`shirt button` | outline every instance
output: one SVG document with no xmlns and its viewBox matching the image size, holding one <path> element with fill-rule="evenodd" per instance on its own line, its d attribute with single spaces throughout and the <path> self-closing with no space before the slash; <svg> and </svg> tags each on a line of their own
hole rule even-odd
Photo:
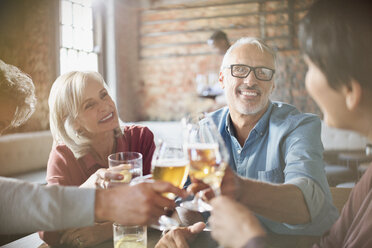
<svg viewBox="0 0 372 248">
<path fill-rule="evenodd" d="M 236 151 L 238 152 L 236 153 L 241 154 L 241 150 L 240 149 Z"/>
</svg>

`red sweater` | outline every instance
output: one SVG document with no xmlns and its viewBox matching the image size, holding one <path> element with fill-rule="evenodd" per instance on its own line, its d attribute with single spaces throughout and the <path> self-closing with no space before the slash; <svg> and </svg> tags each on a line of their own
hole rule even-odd
<svg viewBox="0 0 372 248">
<path fill-rule="evenodd" d="M 66 145 L 58 145 L 52 149 L 49 158 L 47 168 L 47 179 L 48 185 L 59 184 L 57 185 L 74 186 L 79 186 L 82 184 L 93 174 L 100 168 L 107 168 L 107 164 L 103 165 L 98 163 L 90 153 L 89 153 L 78 159 L 75 158 L 71 150 Z M 155 148 L 154 137 L 152 132 L 147 127 L 135 126 L 126 126 L 124 129 L 124 135 L 117 138 L 116 152 L 123 152 L 127 151 L 140 152 L 143 156 L 143 176 L 151 173 L 151 161 Z M 60 236 L 60 232 L 39 232 L 40 238 L 50 245 L 59 245 Z"/>
</svg>

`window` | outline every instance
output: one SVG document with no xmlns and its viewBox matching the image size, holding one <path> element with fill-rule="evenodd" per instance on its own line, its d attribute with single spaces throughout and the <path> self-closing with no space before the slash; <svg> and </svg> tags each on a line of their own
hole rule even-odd
<svg viewBox="0 0 372 248">
<path fill-rule="evenodd" d="M 61 0 L 60 17 L 60 75 L 73 70 L 87 70 L 98 71 L 98 54 L 94 50 L 93 25 L 92 4 L 92 0 Z"/>
</svg>

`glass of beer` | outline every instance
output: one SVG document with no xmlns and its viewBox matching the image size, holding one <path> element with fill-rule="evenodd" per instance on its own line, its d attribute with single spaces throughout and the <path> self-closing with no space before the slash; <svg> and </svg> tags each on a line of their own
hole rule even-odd
<svg viewBox="0 0 372 248">
<path fill-rule="evenodd" d="M 152 176 L 154 180 L 159 180 L 168 182 L 172 184 L 177 187 L 182 188 L 187 179 L 189 168 L 189 162 L 186 154 L 184 150 L 181 145 L 169 144 L 165 142 L 160 141 L 155 152 L 154 153 L 152 163 Z M 161 230 L 168 229 L 179 225 L 178 221 L 170 217 L 174 211 L 170 211 L 165 215 L 161 216 L 159 220 L 159 225 L 157 228 Z M 176 196 L 172 193 L 164 193 L 164 195 L 170 199 L 175 199 Z"/>
<path fill-rule="evenodd" d="M 212 119 L 203 114 L 200 114 L 183 119 L 184 133 L 184 149 L 186 150 L 190 163 L 189 175 L 191 179 L 196 179 L 208 185 L 213 191 L 215 195 L 220 195 L 220 185 L 222 180 L 229 156 L 223 140 L 219 132 Z M 191 210 L 203 212 L 204 211 L 211 211 L 211 206 L 202 200 L 200 196 L 203 192 L 199 192 L 192 201 L 181 202 L 181 206 Z"/>
</svg>

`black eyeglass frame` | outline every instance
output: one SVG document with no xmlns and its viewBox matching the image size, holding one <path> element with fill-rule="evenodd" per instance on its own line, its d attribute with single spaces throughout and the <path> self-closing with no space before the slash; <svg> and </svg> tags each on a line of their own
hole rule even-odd
<svg viewBox="0 0 372 248">
<path fill-rule="evenodd" d="M 248 77 L 252 70 L 254 72 L 256 79 L 260 80 L 261 81 L 270 81 L 272 79 L 275 72 L 275 70 L 273 69 L 261 66 L 257 67 L 254 67 L 243 64 L 231 64 L 230 66 L 226 66 L 223 68 L 230 69 L 231 75 L 231 76 L 239 78 L 244 78 Z M 250 70 L 246 76 L 237 76 L 233 75 L 233 67 L 235 66 L 241 66 L 248 67 Z M 271 71 L 272 71 L 272 73 L 270 79 L 261 79 L 257 77 L 256 73 L 256 69 L 260 69 L 261 68 L 267 69 Z"/>
</svg>

